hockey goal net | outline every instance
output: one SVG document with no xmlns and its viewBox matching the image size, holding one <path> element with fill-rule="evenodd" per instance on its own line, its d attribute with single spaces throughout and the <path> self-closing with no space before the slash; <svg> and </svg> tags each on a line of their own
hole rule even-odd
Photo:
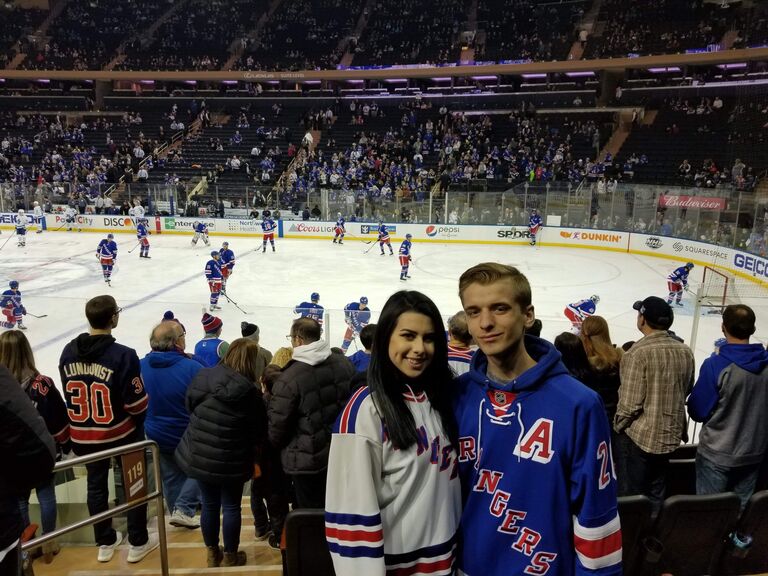
<svg viewBox="0 0 768 576">
<path fill-rule="evenodd" d="M 721 312 L 723 308 L 731 304 L 735 304 L 740 302 L 734 275 L 726 271 L 709 266 L 705 266 L 703 275 L 702 284 L 700 289 L 699 302 L 701 306 L 709 308 L 711 313 Z"/>
</svg>

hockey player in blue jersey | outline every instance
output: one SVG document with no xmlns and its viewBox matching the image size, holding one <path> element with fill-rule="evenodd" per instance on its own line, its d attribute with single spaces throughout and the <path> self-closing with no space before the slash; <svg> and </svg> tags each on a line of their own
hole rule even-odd
<svg viewBox="0 0 768 576">
<path fill-rule="evenodd" d="M 536 245 L 536 236 L 540 230 L 543 224 L 542 218 L 538 213 L 537 209 L 532 209 L 529 221 L 530 245 Z"/>
<path fill-rule="evenodd" d="M 363 327 L 367 325 L 370 321 L 371 315 L 370 311 L 367 307 L 368 303 L 368 298 L 364 296 L 357 302 L 353 302 L 344 307 L 345 320 L 347 327 L 341 348 L 346 353 L 353 340 L 358 336 Z"/>
<path fill-rule="evenodd" d="M 271 214 L 269 210 L 263 210 L 263 219 L 261 225 L 263 232 L 263 240 L 262 253 L 265 253 L 268 240 L 271 245 L 273 253 L 275 251 L 274 232 L 277 226 L 275 222 L 271 217 Z"/>
<path fill-rule="evenodd" d="M 0 308 L 3 314 L 6 318 L 6 321 L 0 322 L 0 326 L 11 329 L 15 326 L 22 330 L 26 330 L 26 326 L 22 322 L 23 316 L 27 314 L 26 310 L 22 303 L 22 296 L 19 290 L 19 283 L 15 280 L 9 281 L 9 289 L 5 290 L 0 297 Z"/>
<path fill-rule="evenodd" d="M 118 249 L 112 233 L 109 233 L 106 238 L 101 240 L 98 245 L 96 255 L 102 267 L 104 281 L 111 286 L 111 278 L 113 267 L 116 262 Z"/>
<path fill-rule="evenodd" d="M 690 271 L 694 268 L 694 264 L 688 261 L 684 266 L 677 268 L 667 277 L 669 294 L 668 294 L 667 303 L 671 305 L 673 300 L 674 299 L 677 306 L 683 306 L 682 301 L 683 289 L 688 290 L 688 278 Z"/>
<path fill-rule="evenodd" d="M 324 307 L 318 304 L 319 300 L 319 293 L 315 292 L 311 294 L 310 302 L 305 301 L 301 303 L 294 308 L 294 313 L 298 314 L 302 317 L 307 317 L 317 321 L 321 326 L 323 323 Z"/>
<path fill-rule="evenodd" d="M 333 241 L 334 245 L 338 242 L 339 245 L 343 244 L 343 240 L 345 233 L 345 220 L 341 213 L 338 212 L 334 231 L 335 235 Z"/>
<path fill-rule="evenodd" d="M 412 259 L 411 256 L 412 236 L 409 232 L 406 236 L 399 249 L 399 259 L 401 267 L 400 280 L 405 282 L 410 276 L 408 274 L 409 266 Z"/>
<path fill-rule="evenodd" d="M 218 303 L 222 287 L 222 274 L 220 262 L 220 254 L 217 250 L 210 253 L 212 259 L 207 262 L 205 269 L 205 273 L 210 292 L 210 312 L 221 309 Z"/>
<path fill-rule="evenodd" d="M 198 240 L 202 238 L 206 246 L 209 246 L 209 242 L 208 229 L 206 224 L 202 222 L 196 221 L 193 224 L 193 232 L 194 234 L 191 243 L 194 247 L 196 245 Z"/>
<path fill-rule="evenodd" d="M 622 538 L 617 506 L 617 484 L 611 449 L 611 430 L 598 394 L 570 376 L 553 344 L 524 332 L 535 322 L 530 283 L 516 268 L 495 263 L 483 263 L 464 272 L 459 281 L 459 294 L 471 333 L 480 348 L 471 359 L 470 370 L 456 381 L 453 404 L 458 430 L 458 465 L 464 499 L 458 542 L 457 573 L 472 576 L 501 576 L 531 574 L 582 576 L 620 576 L 622 572 Z"/>
<path fill-rule="evenodd" d="M 600 300 L 599 295 L 592 295 L 590 298 L 581 300 L 577 302 L 567 305 L 564 311 L 565 315 L 572 324 L 571 333 L 579 335 L 581 331 L 581 325 L 586 318 L 595 314 L 596 310 L 596 305 Z"/>
<path fill-rule="evenodd" d="M 228 279 L 232 274 L 235 263 L 235 256 L 233 251 L 229 247 L 229 242 L 223 242 L 220 251 L 219 249 L 222 275 L 222 292 L 226 294 L 226 286 Z"/>
<path fill-rule="evenodd" d="M 383 223 L 383 221 L 379 221 L 378 228 L 378 233 L 377 242 L 379 242 L 380 247 L 381 251 L 381 255 L 385 255 L 384 246 L 386 244 L 389 250 L 390 255 L 393 255 L 393 247 L 392 249 L 390 238 L 386 224 Z"/>
<path fill-rule="evenodd" d="M 148 237 L 151 233 L 148 227 L 148 221 L 144 218 L 139 218 L 137 226 L 137 238 L 139 239 L 140 249 L 140 258 L 151 258 L 148 253 L 150 245 L 149 242 Z"/>
<path fill-rule="evenodd" d="M 26 242 L 26 235 L 28 222 L 28 218 L 25 213 L 23 209 L 19 209 L 18 213 L 14 220 L 15 220 L 15 229 L 17 237 L 17 247 L 24 247 Z"/>
</svg>

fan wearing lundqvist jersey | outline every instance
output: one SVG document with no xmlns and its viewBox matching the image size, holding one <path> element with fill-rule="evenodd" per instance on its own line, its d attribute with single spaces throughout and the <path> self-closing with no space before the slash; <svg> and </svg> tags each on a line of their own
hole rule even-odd
<svg viewBox="0 0 768 576">
<path fill-rule="evenodd" d="M 453 574 L 457 530 L 460 517 L 460 495 L 455 454 L 442 427 L 438 413 L 432 408 L 425 393 L 404 393 L 406 404 L 413 418 L 419 436 L 416 444 L 405 450 L 397 450 L 392 446 L 368 388 L 364 386 L 353 395 L 335 423 L 329 459 L 326 504 L 326 536 L 337 576 L 370 576 L 427 574 L 438 576 Z M 355 462 L 354 474 L 339 464 Z M 434 510 L 445 510 L 448 514 L 434 515 Z"/>
<path fill-rule="evenodd" d="M 118 249 L 114 239 L 114 235 L 110 233 L 106 238 L 101 240 L 98 245 L 96 255 L 102 267 L 102 269 L 104 280 L 107 284 L 111 284 L 111 278 L 113 267 L 116 262 Z"/>
<path fill-rule="evenodd" d="M 563 576 L 592 574 L 603 576 L 621 574 L 621 533 L 617 507 L 617 485 L 611 453 L 609 426 L 599 396 L 569 375 L 554 347 L 543 339 L 525 335 L 525 347 L 536 364 L 506 384 L 491 382 L 487 375 L 487 358 L 480 350 L 475 353 L 469 372 L 459 378 L 454 404 L 460 435 L 458 450 L 464 500 L 462 523 L 463 546 L 459 556 L 459 574 L 469 576 L 506 576 L 512 574 L 543 574 Z"/>
<path fill-rule="evenodd" d="M 93 453 L 143 439 L 143 418 L 148 405 L 148 399 L 141 377 L 139 359 L 134 350 L 117 343 L 111 335 L 102 334 L 98 335 L 82 334 L 65 346 L 59 362 L 59 370 L 71 426 L 71 436 L 74 452 L 78 455 Z"/>
</svg>

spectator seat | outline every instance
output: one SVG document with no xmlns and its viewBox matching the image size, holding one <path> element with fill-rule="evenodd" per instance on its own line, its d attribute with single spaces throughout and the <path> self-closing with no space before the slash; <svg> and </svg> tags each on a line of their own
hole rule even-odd
<svg viewBox="0 0 768 576">
<path fill-rule="evenodd" d="M 624 569 L 624 576 L 632 576 L 641 572 L 636 571 L 643 538 L 647 536 L 650 531 L 653 521 L 652 515 L 653 505 L 648 497 L 641 495 L 619 497 L 618 502 L 618 510 L 621 522 L 622 538 L 622 554 Z"/>
<path fill-rule="evenodd" d="M 324 509 L 298 509 L 290 512 L 286 518 L 285 527 L 285 563 L 287 576 L 335 576 L 330 554 L 325 537 Z"/>
<path fill-rule="evenodd" d="M 723 550 L 719 567 L 718 574 L 729 576 L 764 573 L 768 572 L 768 489 L 753 494 L 738 523 L 737 528 L 738 533 L 751 536 L 753 540 L 751 546 L 744 557 L 738 557 L 733 554 L 733 550 L 729 545 Z"/>
</svg>

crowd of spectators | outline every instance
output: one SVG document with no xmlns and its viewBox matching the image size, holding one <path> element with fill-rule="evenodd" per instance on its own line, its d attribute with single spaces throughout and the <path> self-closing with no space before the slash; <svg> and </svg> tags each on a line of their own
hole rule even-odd
<svg viewBox="0 0 768 576">
<path fill-rule="evenodd" d="M 537 61 L 566 60 L 573 40 L 574 24 L 579 21 L 589 2 L 578 2 L 561 4 L 531 0 L 521 2 L 517 0 L 481 0 L 478 4 L 478 19 L 485 31 L 484 42 L 478 42 L 475 47 L 475 61 L 530 60 Z"/>
<path fill-rule="evenodd" d="M 25 69 L 41 69 L 100 70 L 116 56 L 116 50 L 123 41 L 148 28 L 169 6 L 169 2 L 155 2 L 148 4 L 133 0 L 116 4 L 107 0 L 91 0 L 87 2 L 70 2 L 52 23 L 48 31 L 51 40 L 34 45 L 20 66 Z"/>
<path fill-rule="evenodd" d="M 439 64 L 458 61 L 459 51 L 459 36 L 461 25 L 466 20 L 465 3 L 461 0 L 451 0 L 445 1 L 431 0 L 418 4 L 403 5 L 399 2 L 387 0 L 379 0 L 372 9 L 371 15 L 367 25 L 361 36 L 352 47 L 354 54 L 353 65 L 383 65 L 424 63 Z"/>
<path fill-rule="evenodd" d="M 0 7 L 0 19 L 3 23 L 0 33 L 0 69 L 5 68 L 17 54 L 26 52 L 28 45 L 27 35 L 31 34 L 37 29 L 47 16 L 47 11 L 36 9 L 21 9 L 3 3 Z"/>
<path fill-rule="evenodd" d="M 334 69 L 343 55 L 346 46 L 342 45 L 342 40 L 350 35 L 354 29 L 363 8 L 363 2 L 351 6 L 340 0 L 300 0 L 296 2 L 282 3 L 271 17 L 269 22 L 255 39 L 245 39 L 245 52 L 236 64 L 237 69 L 258 69 L 263 70 L 284 69 L 293 70 Z"/>
<path fill-rule="evenodd" d="M 716 4 L 706 3 L 702 0 L 693 0 L 682 2 L 675 0 L 652 0 L 641 7 L 629 0 L 606 0 L 601 4 L 600 17 L 606 23 L 601 35 L 590 37 L 586 45 L 585 58 L 625 57 L 631 54 L 643 55 L 669 53 L 681 53 L 688 49 L 707 49 L 709 45 L 719 44 L 729 27 L 733 9 L 723 9 Z"/>
<path fill-rule="evenodd" d="M 266 9 L 267 3 L 263 1 L 256 3 L 244 0 L 232 1 L 194 1 L 175 11 L 160 27 L 151 40 L 135 41 L 126 46 L 125 57 L 116 68 L 122 70 L 141 69 L 164 70 L 219 70 L 229 57 L 231 47 L 255 27 L 257 20 Z"/>
</svg>

